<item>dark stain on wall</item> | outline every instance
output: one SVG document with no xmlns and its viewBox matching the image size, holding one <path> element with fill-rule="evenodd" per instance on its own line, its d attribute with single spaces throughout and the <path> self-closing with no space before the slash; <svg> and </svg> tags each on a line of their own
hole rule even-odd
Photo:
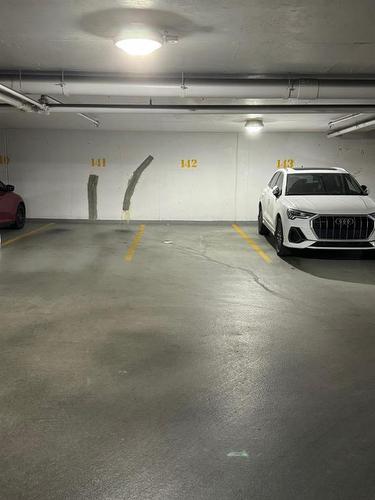
<svg viewBox="0 0 375 500">
<path fill-rule="evenodd" d="M 128 182 L 128 185 L 125 194 L 123 202 L 123 212 L 128 212 L 130 208 L 130 204 L 131 200 L 133 194 L 137 183 L 138 183 L 139 179 L 144 171 L 150 164 L 154 158 L 153 156 L 149 155 L 133 173 Z"/>
<path fill-rule="evenodd" d="M 89 220 L 97 220 L 97 189 L 98 181 L 99 177 L 96 175 L 90 175 L 88 181 L 88 208 Z"/>
</svg>

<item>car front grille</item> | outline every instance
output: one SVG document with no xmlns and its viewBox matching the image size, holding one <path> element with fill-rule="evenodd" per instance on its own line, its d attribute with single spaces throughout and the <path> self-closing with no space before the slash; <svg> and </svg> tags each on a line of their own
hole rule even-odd
<svg viewBox="0 0 375 500">
<path fill-rule="evenodd" d="M 317 237 L 324 240 L 359 240 L 368 239 L 374 229 L 374 220 L 366 215 L 358 215 L 354 216 L 350 215 L 323 215 L 315 218 L 312 222 L 313 229 Z"/>
</svg>

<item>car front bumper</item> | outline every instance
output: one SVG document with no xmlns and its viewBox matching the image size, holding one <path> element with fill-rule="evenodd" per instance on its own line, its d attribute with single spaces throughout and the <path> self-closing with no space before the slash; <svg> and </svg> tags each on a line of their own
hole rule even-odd
<svg viewBox="0 0 375 500">
<path fill-rule="evenodd" d="M 368 250 L 375 249 L 375 229 L 373 230 L 368 239 L 326 239 L 318 238 L 313 228 L 312 222 L 314 218 L 308 219 L 294 219 L 292 220 L 286 217 L 283 222 L 284 232 L 284 245 L 290 248 L 328 250 Z M 301 238 L 298 242 L 298 234 Z"/>
</svg>

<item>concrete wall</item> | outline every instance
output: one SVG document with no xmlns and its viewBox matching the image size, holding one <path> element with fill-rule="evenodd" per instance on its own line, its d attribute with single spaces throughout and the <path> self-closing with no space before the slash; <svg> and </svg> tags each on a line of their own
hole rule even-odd
<svg viewBox="0 0 375 500">
<path fill-rule="evenodd" d="M 98 214 L 100 219 L 121 219 L 122 201 L 129 177 L 138 165 L 151 153 L 155 159 L 140 179 L 132 199 L 131 218 L 137 220 L 256 220 L 258 195 L 275 169 L 277 160 L 294 159 L 297 166 L 343 166 L 353 173 L 375 193 L 375 139 L 328 139 L 322 134 L 288 133 L 265 133 L 256 138 L 230 133 L 180 133 L 128 132 L 32 130 L 0 130 L 0 155 L 6 133 L 9 162 L 9 180 L 16 185 L 16 189 L 26 200 L 29 216 L 35 218 L 73 218 L 84 219 L 88 217 L 87 196 L 87 180 L 91 173 L 99 174 L 98 195 Z M 182 159 L 197 159 L 197 168 L 180 168 Z M 106 168 L 91 167 L 91 158 L 106 158 Z M 0 166 L 0 180 L 5 178 L 5 168 Z"/>
</svg>

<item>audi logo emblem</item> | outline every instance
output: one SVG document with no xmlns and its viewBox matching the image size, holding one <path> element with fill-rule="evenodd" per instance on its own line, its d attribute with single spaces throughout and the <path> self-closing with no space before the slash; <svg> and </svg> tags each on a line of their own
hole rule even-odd
<svg viewBox="0 0 375 500">
<path fill-rule="evenodd" d="M 346 218 L 340 217 L 335 219 L 335 224 L 336 224 L 344 226 L 349 226 L 353 224 L 354 223 L 354 219 L 352 218 Z"/>
</svg>

